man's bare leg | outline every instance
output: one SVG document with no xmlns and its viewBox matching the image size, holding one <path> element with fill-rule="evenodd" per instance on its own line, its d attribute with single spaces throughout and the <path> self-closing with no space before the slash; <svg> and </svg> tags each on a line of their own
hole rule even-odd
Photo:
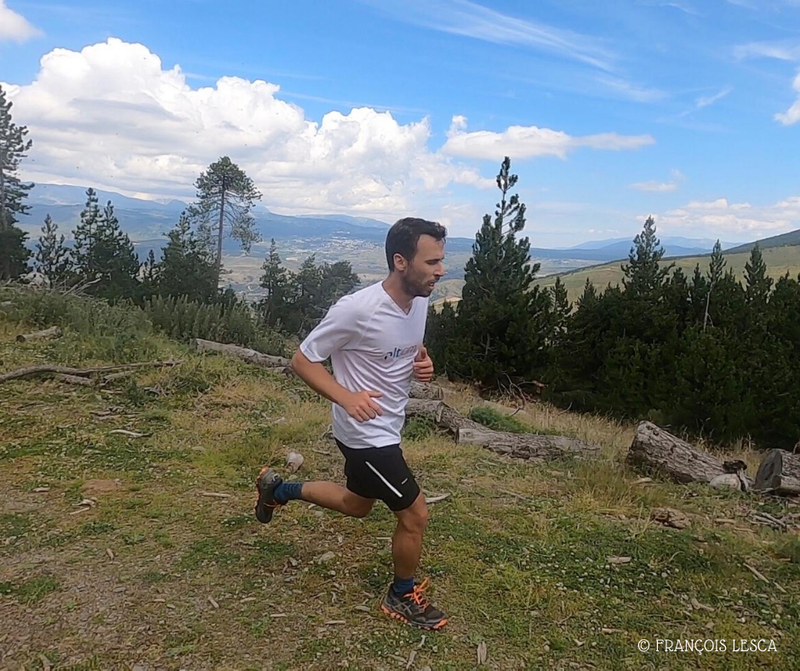
<svg viewBox="0 0 800 671">
<path fill-rule="evenodd" d="M 352 517 L 363 518 L 369 513 L 374 504 L 375 500 L 360 496 L 333 482 L 321 481 L 304 482 L 302 486 L 302 499 L 328 509 L 336 511 Z"/>
<path fill-rule="evenodd" d="M 406 623 L 423 629 L 438 630 L 447 625 L 448 619 L 446 614 L 431 604 L 422 594 L 426 587 L 427 580 L 420 585 L 415 585 L 413 579 L 420 560 L 423 536 L 428 520 L 428 511 L 424 496 L 420 493 L 410 507 L 396 514 L 398 521 L 394 535 L 392 549 L 395 573 L 395 580 L 382 601 L 381 608 L 387 614 Z"/>
<path fill-rule="evenodd" d="M 410 507 L 402 511 L 395 513 L 397 517 L 397 525 L 393 537 L 392 547 L 395 575 L 400 578 L 409 579 L 414 577 L 420 559 L 424 532 L 428 522 L 428 511 L 424 496 L 421 492 Z"/>
</svg>

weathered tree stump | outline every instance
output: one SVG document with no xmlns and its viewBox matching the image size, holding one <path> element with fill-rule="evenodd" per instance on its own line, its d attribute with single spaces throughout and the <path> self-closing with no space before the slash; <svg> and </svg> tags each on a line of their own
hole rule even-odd
<svg viewBox="0 0 800 671">
<path fill-rule="evenodd" d="M 680 483 L 702 482 L 709 483 L 716 477 L 726 472 L 721 461 L 707 452 L 698 449 L 649 422 L 641 422 L 637 428 L 635 436 L 628 453 L 627 460 L 630 465 L 648 471 L 665 475 Z"/>
<path fill-rule="evenodd" d="M 778 449 L 774 449 L 765 456 L 761 463 L 756 476 L 755 489 L 762 491 L 786 495 L 800 495 L 800 455 L 791 453 Z"/>
<path fill-rule="evenodd" d="M 58 338 L 62 336 L 62 329 L 56 325 L 50 328 L 26 334 L 19 334 L 16 338 L 17 342 L 26 342 L 43 339 L 54 338 Z"/>
<path fill-rule="evenodd" d="M 197 349 L 201 352 L 211 351 L 221 353 L 241 359 L 249 363 L 263 367 L 270 368 L 278 368 L 287 369 L 291 369 L 291 361 L 284 357 L 265 354 L 252 349 L 230 344 L 225 344 L 197 338 L 194 342 Z"/>
<path fill-rule="evenodd" d="M 409 390 L 409 397 L 417 399 L 439 400 L 443 399 L 444 395 L 443 389 L 439 386 L 428 383 L 423 383 L 412 381 Z"/>
<path fill-rule="evenodd" d="M 406 408 L 406 417 L 425 417 L 454 434 L 457 444 L 479 445 L 495 452 L 523 459 L 552 459 L 566 456 L 593 457 L 598 456 L 600 452 L 599 446 L 589 445 L 581 441 L 562 436 L 554 436 L 529 433 L 519 434 L 492 430 L 462 415 L 446 404 L 440 401 L 410 399 Z"/>
</svg>

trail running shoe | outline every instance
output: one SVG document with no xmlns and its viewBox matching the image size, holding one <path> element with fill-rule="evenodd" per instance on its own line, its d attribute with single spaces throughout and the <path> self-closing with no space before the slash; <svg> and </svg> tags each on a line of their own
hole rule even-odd
<svg viewBox="0 0 800 671">
<path fill-rule="evenodd" d="M 385 613 L 394 618 L 416 627 L 428 630 L 439 630 L 447 624 L 448 620 L 447 615 L 432 605 L 423 594 L 429 584 L 427 577 L 422 584 L 414 586 L 412 592 L 402 596 L 397 595 L 391 585 L 381 604 L 381 610 Z"/>
<path fill-rule="evenodd" d="M 269 523 L 273 516 L 275 509 L 281 505 L 275 501 L 273 494 L 275 490 L 282 482 L 282 478 L 273 470 L 265 465 L 260 472 L 256 480 L 256 484 L 258 495 L 254 510 L 256 516 L 259 522 L 264 523 Z"/>
</svg>

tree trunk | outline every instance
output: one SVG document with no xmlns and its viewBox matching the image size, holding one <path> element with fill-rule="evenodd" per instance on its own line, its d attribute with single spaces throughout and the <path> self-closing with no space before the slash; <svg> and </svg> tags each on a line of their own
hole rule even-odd
<svg viewBox="0 0 800 671">
<path fill-rule="evenodd" d="M 800 455 L 791 453 L 778 449 L 774 449 L 765 456 L 761 463 L 756 476 L 755 489 L 779 494 L 800 495 Z"/>
<path fill-rule="evenodd" d="M 221 274 L 221 262 L 223 242 L 224 226 L 224 214 L 226 190 L 224 184 L 222 185 L 221 196 L 220 211 L 218 225 L 218 232 L 217 251 L 215 272 L 216 274 L 217 284 L 218 286 Z"/>
<path fill-rule="evenodd" d="M 291 369 L 291 362 L 288 358 L 264 354 L 255 350 L 231 344 L 224 344 L 212 341 L 204 340 L 199 338 L 195 340 L 195 344 L 199 352 L 211 351 L 220 353 L 239 358 L 252 364 L 268 368 L 287 368 Z"/>
<path fill-rule="evenodd" d="M 16 337 L 17 342 L 26 342 L 39 339 L 54 338 L 58 338 L 62 336 L 62 330 L 57 326 L 53 326 L 53 327 L 43 330 L 27 334 L 21 334 Z"/>
<path fill-rule="evenodd" d="M 409 398 L 419 399 L 440 400 L 444 397 L 443 389 L 441 387 L 428 383 L 423 383 L 412 381 L 409 390 Z"/>
<path fill-rule="evenodd" d="M 0 232 L 5 232 L 7 228 L 6 213 L 5 178 L 5 165 L 0 164 Z M 0 269 L 0 279 L 10 279 L 11 273 L 10 258 L 10 254 L 5 254 L 0 259 L 2 266 Z"/>
<path fill-rule="evenodd" d="M 457 444 L 466 444 L 479 445 L 495 452 L 523 459 L 553 459 L 571 455 L 586 457 L 599 456 L 600 448 L 565 436 L 552 436 L 529 433 L 519 434 L 492 430 L 462 415 L 443 402 L 434 400 L 409 399 L 406 409 L 406 417 L 418 416 L 427 418 L 455 435 Z"/>
<path fill-rule="evenodd" d="M 78 376 L 87 376 L 96 374 L 111 373 L 126 370 L 131 370 L 148 367 L 157 367 L 174 366 L 182 363 L 182 359 L 174 361 L 157 361 L 127 364 L 80 369 L 56 365 L 39 365 L 19 369 L 0 375 L 0 383 L 15 379 L 48 374 L 54 374 Z"/>
<path fill-rule="evenodd" d="M 637 428 L 635 436 L 628 453 L 627 460 L 630 465 L 645 470 L 663 474 L 680 483 L 703 482 L 708 483 L 717 476 L 725 473 L 722 462 L 708 453 L 698 449 L 649 422 L 641 422 Z"/>
</svg>

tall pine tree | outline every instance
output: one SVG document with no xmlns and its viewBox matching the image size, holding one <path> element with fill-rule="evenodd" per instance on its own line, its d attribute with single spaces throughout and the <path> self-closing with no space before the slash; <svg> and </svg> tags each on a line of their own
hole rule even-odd
<svg viewBox="0 0 800 671">
<path fill-rule="evenodd" d="M 549 336 L 547 329 L 550 303 L 549 294 L 532 285 L 541 264 L 532 264 L 529 257 L 530 245 L 528 238 L 518 237 L 525 225 L 525 206 L 516 194 L 509 194 L 519 181 L 517 175 L 511 173 L 511 160 L 505 156 L 496 181 L 501 197 L 493 218 L 486 214 L 473 246 L 473 254 L 465 267 L 465 283 L 458 309 L 453 349 L 448 352 L 448 363 L 455 375 L 480 382 L 487 386 L 502 386 L 538 375 L 545 360 L 544 346 Z"/>
<path fill-rule="evenodd" d="M 634 238 L 634 244 L 629 254 L 629 263 L 622 266 L 624 275 L 623 282 L 627 295 L 634 298 L 643 297 L 657 298 L 674 264 L 662 267 L 660 263 L 665 253 L 656 234 L 655 223 L 653 217 L 648 217 L 644 225 L 643 231 Z"/>
<path fill-rule="evenodd" d="M 745 266 L 745 292 L 748 303 L 758 306 L 762 306 L 766 305 L 771 289 L 774 280 L 768 276 L 767 269 L 759 244 L 757 242 L 751 251 L 750 259 Z"/>
<path fill-rule="evenodd" d="M 201 226 L 204 237 L 210 241 L 216 237 L 215 269 L 218 282 L 221 272 L 221 265 L 224 235 L 227 229 L 231 237 L 238 240 L 243 250 L 249 252 L 252 244 L 261 238 L 255 228 L 255 221 L 250 213 L 255 201 L 260 200 L 261 196 L 250 177 L 226 156 L 209 166 L 196 181 L 197 201 L 190 209 L 190 214 Z"/>
<path fill-rule="evenodd" d="M 260 280 L 260 286 L 265 290 L 266 296 L 259 302 L 259 312 L 262 320 L 271 327 L 281 327 L 285 323 L 288 307 L 290 292 L 288 284 L 289 280 L 287 271 L 282 265 L 274 237 L 271 241 L 270 250 L 262 266 L 263 273 Z"/>
<path fill-rule="evenodd" d="M 28 131 L 27 127 L 15 125 L 11 115 L 12 102 L 7 99 L 5 90 L 0 85 L 0 280 L 14 279 L 26 271 L 30 252 L 25 245 L 27 234 L 17 226 L 19 216 L 27 214 L 29 207 L 24 202 L 33 184 L 22 182 L 18 175 L 20 164 L 32 146 L 32 141 L 26 138 Z"/>
<path fill-rule="evenodd" d="M 87 192 L 87 203 L 81 215 L 81 222 L 75 230 L 75 259 L 76 271 L 84 281 L 94 281 L 87 290 L 94 295 L 109 299 L 132 298 L 137 295 L 139 283 L 139 263 L 132 243 L 127 235 L 121 229 L 111 201 L 100 211 L 97 204 L 97 195 L 90 188 Z"/>
<path fill-rule="evenodd" d="M 58 234 L 58 227 L 52 220 L 51 216 L 47 213 L 42 230 L 42 234 L 38 240 L 35 255 L 35 269 L 47 278 L 52 286 L 66 285 L 71 276 L 71 260 L 68 248 L 64 245 L 65 237 Z"/>
<path fill-rule="evenodd" d="M 190 301 L 211 302 L 218 296 L 216 269 L 214 258 L 207 245 L 194 233 L 189 215 L 183 212 L 174 228 L 168 234 L 168 242 L 163 251 L 163 256 L 157 270 L 157 286 L 159 295 L 174 297 L 186 296 Z"/>
</svg>

